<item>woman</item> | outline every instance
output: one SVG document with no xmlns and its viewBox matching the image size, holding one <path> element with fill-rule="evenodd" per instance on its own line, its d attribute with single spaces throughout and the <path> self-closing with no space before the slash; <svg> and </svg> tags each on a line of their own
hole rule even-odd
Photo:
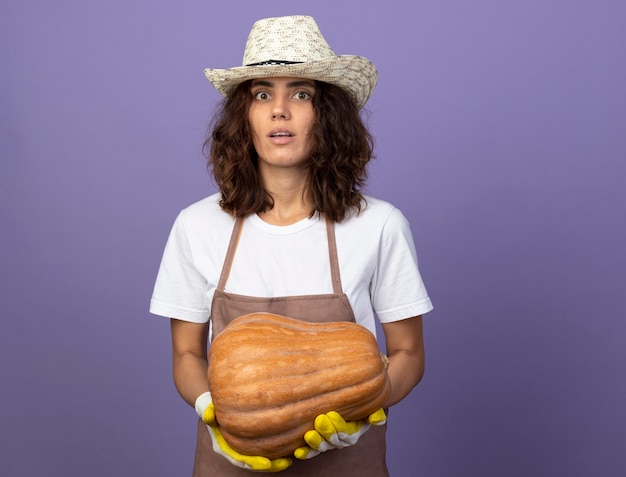
<svg viewBox="0 0 626 477">
<path fill-rule="evenodd" d="M 253 471 L 282 471 L 283 476 L 332 475 L 385 476 L 385 415 L 378 412 L 365 421 L 347 423 L 335 415 L 306 439 L 309 446 L 296 450 L 295 457 L 270 460 L 260 456 L 242 456 L 229 447 L 220 436 L 207 380 L 207 342 L 236 317 L 247 313 L 267 311 L 307 321 L 357 321 L 376 335 L 375 316 L 381 321 L 389 363 L 388 371 L 392 392 L 384 408 L 397 404 L 419 382 L 425 370 L 421 315 L 433 309 L 418 271 L 411 233 L 403 215 L 392 205 L 360 193 L 372 153 L 372 140 L 358 113 L 376 85 L 377 71 L 368 59 L 355 56 L 335 56 L 312 17 L 294 16 L 259 20 L 250 31 L 242 67 L 204 70 L 208 78 L 225 99 L 205 148 L 220 192 L 184 209 L 175 222 L 166 247 L 151 303 L 151 312 L 171 318 L 174 381 L 182 398 L 197 410 L 199 418 L 194 476 L 247 476 Z"/>
</svg>

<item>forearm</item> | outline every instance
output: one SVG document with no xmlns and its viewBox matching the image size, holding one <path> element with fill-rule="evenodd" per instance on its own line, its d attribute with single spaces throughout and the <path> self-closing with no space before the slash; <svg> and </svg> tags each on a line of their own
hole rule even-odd
<svg viewBox="0 0 626 477">
<path fill-rule="evenodd" d="M 193 323 L 172 319 L 171 323 L 172 339 L 173 377 L 176 388 L 183 399 L 192 406 L 199 395 L 209 390 L 207 371 L 207 350 L 208 328 L 204 323 Z"/>
<path fill-rule="evenodd" d="M 199 358 L 190 353 L 184 353 L 173 362 L 173 370 L 174 382 L 177 390 L 181 396 L 187 403 L 193 407 L 196 399 L 199 395 L 209 390 L 207 375 L 207 361 Z"/>
<path fill-rule="evenodd" d="M 415 386 L 419 383 L 423 376 L 425 367 L 425 356 L 421 315 L 409 319 L 388 323 L 383 323 L 382 327 L 385 333 L 387 353 L 389 359 L 388 374 L 391 385 L 391 394 L 386 403 L 387 407 L 394 405 L 406 397 Z"/>
<path fill-rule="evenodd" d="M 388 373 L 391 385 L 391 393 L 386 403 L 385 407 L 389 407 L 399 402 L 410 393 L 411 390 L 419 383 L 423 376 L 424 372 L 424 361 L 423 357 L 415 356 L 403 351 L 399 351 L 389 357 L 389 362 Z"/>
</svg>

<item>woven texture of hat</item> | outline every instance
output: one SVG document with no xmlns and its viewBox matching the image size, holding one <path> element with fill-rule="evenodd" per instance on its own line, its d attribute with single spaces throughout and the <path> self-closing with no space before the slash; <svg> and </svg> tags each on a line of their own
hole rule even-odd
<svg viewBox="0 0 626 477">
<path fill-rule="evenodd" d="M 242 64 L 246 65 L 274 60 L 278 61 L 301 62 L 305 63 L 334 56 L 334 53 L 321 34 L 315 23 L 308 17 L 288 17 L 273 18 L 267 21 L 257 23 L 252 29 L 245 49 Z"/>
</svg>

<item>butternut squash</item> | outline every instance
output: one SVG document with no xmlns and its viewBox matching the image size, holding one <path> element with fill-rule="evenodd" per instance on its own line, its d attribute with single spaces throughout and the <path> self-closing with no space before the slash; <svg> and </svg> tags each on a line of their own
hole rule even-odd
<svg viewBox="0 0 626 477">
<path fill-rule="evenodd" d="M 210 346 L 208 376 L 217 419 L 224 437 L 233 448 L 244 454 L 274 458 L 291 455 L 296 448 L 305 445 L 304 432 L 313 429 L 314 418 L 323 412 L 337 411 L 347 420 L 361 419 L 383 406 L 390 393 L 390 385 L 386 370 L 386 357 L 380 353 L 375 337 L 363 326 L 350 322 L 310 323 L 268 313 L 254 313 L 234 319 L 213 341 Z"/>
</svg>

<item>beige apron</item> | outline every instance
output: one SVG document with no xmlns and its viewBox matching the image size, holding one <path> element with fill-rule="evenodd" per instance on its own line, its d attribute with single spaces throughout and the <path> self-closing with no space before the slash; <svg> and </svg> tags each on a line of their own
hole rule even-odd
<svg viewBox="0 0 626 477">
<path fill-rule="evenodd" d="M 327 294 L 266 298 L 232 294 L 224 291 L 231 268 L 243 225 L 243 219 L 237 219 L 235 223 L 218 285 L 211 306 L 212 337 L 217 336 L 235 317 L 254 312 L 269 312 L 310 322 L 355 321 L 353 312 L 346 295 L 342 291 L 333 223 L 327 220 L 326 224 L 330 259 L 333 294 Z M 317 477 L 321 476 L 362 477 L 387 477 L 385 437 L 386 426 L 373 426 L 364 434 L 356 445 L 343 449 L 328 451 L 306 461 L 293 458 L 293 465 L 286 470 L 273 475 L 280 477 Z M 198 420 L 198 432 L 193 477 L 247 477 L 260 474 L 234 466 L 221 456 L 213 452 L 211 440 L 205 425 Z"/>
</svg>

